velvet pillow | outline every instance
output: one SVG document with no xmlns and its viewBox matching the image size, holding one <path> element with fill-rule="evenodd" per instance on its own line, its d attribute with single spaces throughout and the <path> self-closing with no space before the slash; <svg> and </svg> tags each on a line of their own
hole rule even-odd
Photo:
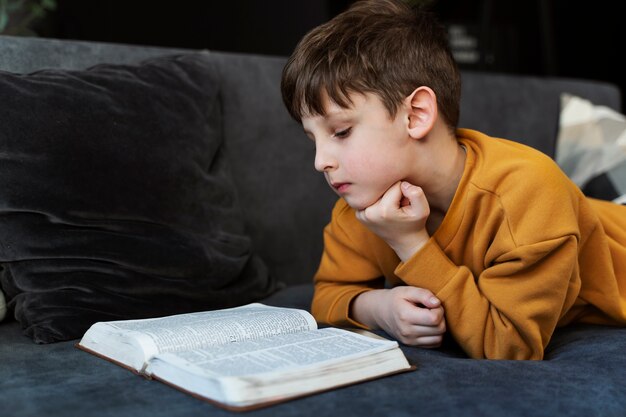
<svg viewBox="0 0 626 417">
<path fill-rule="evenodd" d="M 0 72 L 0 282 L 10 308 L 28 336 L 41 343 L 78 338 L 95 321 L 150 317 L 239 305 L 263 298 L 275 287 L 262 261 L 253 253 L 249 237 L 244 232 L 243 221 L 222 147 L 221 119 L 217 75 L 209 53 L 200 52 L 154 58 L 136 65 L 100 65 L 81 71 L 45 70 L 25 75 Z"/>
</svg>

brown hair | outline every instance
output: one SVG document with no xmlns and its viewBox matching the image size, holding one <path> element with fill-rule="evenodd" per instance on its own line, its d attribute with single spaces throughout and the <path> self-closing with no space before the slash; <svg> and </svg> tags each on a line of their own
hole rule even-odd
<svg viewBox="0 0 626 417">
<path fill-rule="evenodd" d="M 373 93 L 379 96 L 391 116 L 395 116 L 401 101 L 419 86 L 428 86 L 435 92 L 440 113 L 450 128 L 455 129 L 458 123 L 461 82 L 458 68 L 449 48 L 445 29 L 430 12 L 413 9 L 402 1 L 386 0 L 362 0 L 354 3 L 349 9 L 307 33 L 298 44 L 283 70 L 281 85 L 283 100 L 291 116 L 299 122 L 304 115 L 321 115 L 325 113 L 322 99 L 324 93 L 341 107 L 350 107 L 349 93 Z"/>
</svg>

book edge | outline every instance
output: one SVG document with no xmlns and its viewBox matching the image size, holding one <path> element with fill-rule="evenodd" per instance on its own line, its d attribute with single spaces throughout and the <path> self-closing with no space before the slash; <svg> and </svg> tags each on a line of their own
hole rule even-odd
<svg viewBox="0 0 626 417">
<path fill-rule="evenodd" d="M 73 346 L 83 351 L 117 365 L 125 369 L 130 371 L 135 374 L 143 377 L 147 379 L 151 379 L 150 376 L 124 363 L 109 357 L 103 354 L 82 345 L 78 342 Z"/>
<path fill-rule="evenodd" d="M 415 371 L 418 367 L 412 363 L 408 368 L 402 368 L 366 378 L 336 385 L 321 389 L 315 390 L 310 392 L 297 394 L 274 400 L 265 401 L 261 401 L 257 403 L 240 406 L 230 404 L 213 399 L 207 397 L 190 391 L 158 376 L 154 375 L 151 378 L 197 399 L 229 411 L 238 412 L 245 412 L 269 407 L 278 404 L 322 393 L 331 391 L 345 387 L 359 384 L 407 372 Z"/>
</svg>

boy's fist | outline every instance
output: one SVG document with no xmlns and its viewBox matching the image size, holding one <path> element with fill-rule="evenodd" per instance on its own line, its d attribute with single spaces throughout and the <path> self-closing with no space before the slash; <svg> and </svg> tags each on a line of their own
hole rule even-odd
<svg viewBox="0 0 626 417">
<path fill-rule="evenodd" d="M 422 189 L 405 181 L 399 181 L 389 188 L 377 202 L 370 206 L 356 212 L 357 219 L 389 244 L 394 250 L 403 262 L 407 260 L 425 244 L 429 238 L 426 228 L 426 222 L 430 213 L 429 204 Z"/>
<path fill-rule="evenodd" d="M 446 323 L 443 308 L 440 301 L 429 290 L 410 286 L 400 286 L 390 289 L 372 290 L 360 294 L 353 302 L 352 313 L 356 319 L 372 328 L 379 328 L 384 330 L 398 341 L 407 345 L 431 348 L 440 346 L 446 331 Z"/>
</svg>

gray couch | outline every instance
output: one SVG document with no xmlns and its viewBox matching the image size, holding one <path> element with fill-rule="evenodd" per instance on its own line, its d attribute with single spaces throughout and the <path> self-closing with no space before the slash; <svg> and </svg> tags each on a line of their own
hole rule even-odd
<svg viewBox="0 0 626 417">
<path fill-rule="evenodd" d="M 416 371 L 307 397 L 249 413 L 255 416 L 447 416 L 581 416 L 626 417 L 626 330 L 593 326 L 574 326 L 558 330 L 547 348 L 545 361 L 509 361 L 469 360 L 450 339 L 439 349 L 431 350 L 403 347 L 405 354 L 418 367 Z M 311 279 L 322 249 L 321 235 L 335 198 L 320 175 L 313 170 L 313 150 L 296 123 L 289 118 L 280 100 L 279 81 L 285 58 L 214 52 L 210 53 L 220 70 L 226 148 L 254 248 L 268 265 L 272 274 L 287 286 L 264 301 L 269 304 L 309 308 L 312 291 Z M 0 415 L 8 417 L 29 416 L 215 416 L 232 414 L 159 383 L 145 380 L 122 368 L 74 348 L 75 341 L 38 345 L 23 335 L 18 323 L 10 318 L 0 323 Z M 520 141 L 553 155 L 558 125 L 559 93 L 569 92 L 621 110 L 620 93 L 615 86 L 599 82 L 464 72 L 461 126 Z M 100 62 L 133 63 L 152 56 L 182 51 L 172 49 L 0 36 L 0 70 L 25 73 L 46 67 L 83 68 Z"/>
</svg>

